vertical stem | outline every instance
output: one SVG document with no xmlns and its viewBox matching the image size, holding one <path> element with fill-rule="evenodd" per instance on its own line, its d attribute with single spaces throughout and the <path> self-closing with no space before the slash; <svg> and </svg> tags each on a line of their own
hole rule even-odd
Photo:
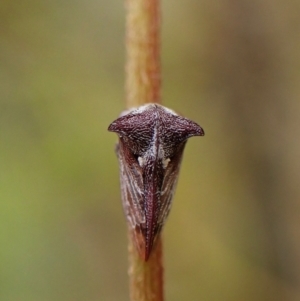
<svg viewBox="0 0 300 301">
<path fill-rule="evenodd" d="M 162 242 L 161 237 L 159 237 L 157 243 L 152 252 L 147 262 L 140 258 L 140 256 L 133 243 L 131 239 L 131 235 L 129 235 L 129 267 L 130 295 L 130 301 L 164 301 L 163 290 L 163 273 L 162 250 Z"/>
<path fill-rule="evenodd" d="M 126 70 L 126 102 L 128 108 L 138 106 L 147 103 L 160 102 L 160 87 L 161 83 L 160 72 L 160 19 L 159 0 L 127 0 L 126 36 L 127 61 Z"/>
<path fill-rule="evenodd" d="M 126 22 L 126 47 L 127 53 L 126 76 L 126 104 L 127 108 L 136 107 L 148 103 L 160 103 L 160 88 L 161 84 L 160 69 L 160 15 L 159 4 L 160 0 L 126 0 L 127 15 Z M 131 301 L 163 301 L 163 277 L 162 254 L 162 243 L 160 237 L 147 262 L 141 259 L 132 241 L 132 235 L 129 229 L 129 248 L 129 265 L 130 295 Z"/>
</svg>

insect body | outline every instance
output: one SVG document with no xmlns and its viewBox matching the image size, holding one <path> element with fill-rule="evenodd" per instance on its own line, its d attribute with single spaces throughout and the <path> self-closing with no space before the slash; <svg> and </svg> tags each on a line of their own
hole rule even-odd
<svg viewBox="0 0 300 301">
<path fill-rule="evenodd" d="M 204 136 L 204 131 L 197 123 L 178 115 L 172 110 L 157 104 L 148 104 L 125 112 L 116 120 L 110 124 L 108 130 L 117 133 L 119 137 L 119 142 L 117 146 L 117 154 L 119 159 L 122 200 L 124 210 L 128 224 L 132 231 L 135 245 L 144 261 L 148 260 L 150 253 L 170 211 L 171 203 L 178 177 L 180 165 L 185 145 L 188 138 L 192 136 Z"/>
</svg>

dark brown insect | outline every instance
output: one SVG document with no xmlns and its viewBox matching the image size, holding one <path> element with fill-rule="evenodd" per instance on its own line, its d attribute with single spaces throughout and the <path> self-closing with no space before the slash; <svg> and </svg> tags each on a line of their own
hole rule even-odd
<svg viewBox="0 0 300 301">
<path fill-rule="evenodd" d="M 172 110 L 157 104 L 149 104 L 124 112 L 119 118 L 110 124 L 108 130 L 117 133 L 119 137 L 119 142 L 117 146 L 117 152 L 120 168 L 120 176 L 123 208 L 129 225 L 132 229 L 135 244 L 142 258 L 147 261 L 157 238 L 161 231 L 170 210 L 172 198 L 174 194 L 176 184 L 183 152 L 187 139 L 192 136 L 203 136 L 204 132 L 202 128 L 194 122 L 178 115 Z"/>
</svg>

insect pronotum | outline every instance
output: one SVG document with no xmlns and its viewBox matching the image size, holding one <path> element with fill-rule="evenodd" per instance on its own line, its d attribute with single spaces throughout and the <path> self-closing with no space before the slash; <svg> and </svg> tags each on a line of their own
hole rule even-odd
<svg viewBox="0 0 300 301">
<path fill-rule="evenodd" d="M 196 123 L 177 114 L 172 110 L 157 104 L 146 104 L 146 105 L 123 112 L 120 117 L 110 124 L 108 130 L 117 133 L 119 137 L 119 142 L 116 149 L 120 167 L 120 177 L 123 208 L 127 219 L 128 224 L 132 231 L 133 239 L 135 245 L 141 257 L 147 261 L 169 213 L 179 172 L 180 165 L 185 145 L 188 138 L 194 136 L 204 136 L 204 130 Z"/>
</svg>

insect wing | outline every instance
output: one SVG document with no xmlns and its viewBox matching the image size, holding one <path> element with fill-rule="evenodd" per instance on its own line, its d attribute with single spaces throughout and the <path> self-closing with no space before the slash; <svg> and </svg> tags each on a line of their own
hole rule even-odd
<svg viewBox="0 0 300 301">
<path fill-rule="evenodd" d="M 162 228 L 165 223 L 171 208 L 172 202 L 176 187 L 178 179 L 180 167 L 184 149 L 185 143 L 184 141 L 179 148 L 175 156 L 171 159 L 166 168 L 161 193 L 161 206 L 158 221 L 159 229 L 158 227 L 157 231 L 158 236 Z"/>
<path fill-rule="evenodd" d="M 141 177 L 139 176 L 140 170 L 139 172 L 140 166 L 133 160 L 135 159 L 130 160 L 130 154 L 128 154 L 127 149 L 120 140 L 116 150 L 118 156 L 120 168 L 120 179 L 122 195 L 122 202 L 123 208 L 130 230 L 131 235 L 133 236 L 133 240 L 138 251 L 143 259 L 145 255 L 145 240 L 143 234 L 143 230 L 145 226 L 146 221 L 143 209 L 143 185 Z"/>
</svg>

